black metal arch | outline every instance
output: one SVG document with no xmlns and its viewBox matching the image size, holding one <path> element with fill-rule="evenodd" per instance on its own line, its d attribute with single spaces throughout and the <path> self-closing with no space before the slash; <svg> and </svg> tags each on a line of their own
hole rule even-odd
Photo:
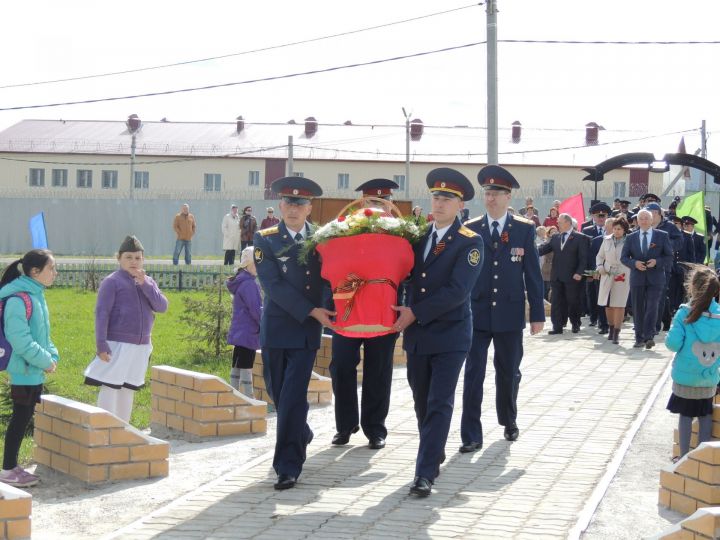
<svg viewBox="0 0 720 540">
<path fill-rule="evenodd" d="M 678 153 L 671 153 L 665 154 L 661 160 L 656 160 L 655 156 L 651 153 L 636 152 L 624 154 L 616 156 L 604 161 L 593 167 L 582 168 L 590 174 L 582 179 L 596 182 L 596 183 L 603 180 L 606 173 L 614 169 L 620 168 L 624 166 L 636 164 L 640 165 L 645 164 L 651 172 L 668 172 L 670 165 L 675 165 L 691 167 L 698 169 L 712 176 L 714 183 L 720 184 L 720 166 L 708 160 L 694 154 Z M 652 164 L 664 162 L 663 167 L 653 167 Z"/>
</svg>

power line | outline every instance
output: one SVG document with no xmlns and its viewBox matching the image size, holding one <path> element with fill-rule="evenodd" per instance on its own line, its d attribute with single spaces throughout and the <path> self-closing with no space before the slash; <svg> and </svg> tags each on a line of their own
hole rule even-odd
<svg viewBox="0 0 720 540">
<path fill-rule="evenodd" d="M 199 91 L 278 80 L 318 74 L 397 61 L 477 46 L 486 43 L 482 41 L 438 49 L 383 59 L 307 71 L 242 81 L 188 88 L 154 92 L 131 95 L 63 102 L 45 104 L 8 107 L 0 108 L 0 111 L 7 111 L 44 108 L 125 100 Z"/>
<path fill-rule="evenodd" d="M 711 45 L 720 44 L 719 40 L 705 41 L 700 40 L 678 41 L 625 41 L 603 40 L 590 41 L 576 40 L 531 40 L 509 39 L 498 39 L 499 43 L 539 44 L 586 45 Z"/>
<path fill-rule="evenodd" d="M 12 84 L 0 86 L 0 89 L 34 86 L 114 76 L 175 67 L 223 59 L 273 50 L 346 36 L 379 29 L 442 15 L 478 6 L 484 4 L 480 2 L 456 8 L 406 19 L 345 32 L 276 45 L 244 51 L 209 57 L 147 67 L 111 72 L 51 80 Z"/>
</svg>

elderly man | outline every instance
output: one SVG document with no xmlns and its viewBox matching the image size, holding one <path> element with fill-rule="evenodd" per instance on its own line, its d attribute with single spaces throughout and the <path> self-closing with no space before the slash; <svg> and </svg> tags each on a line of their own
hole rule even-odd
<svg viewBox="0 0 720 540">
<path fill-rule="evenodd" d="M 666 282 L 665 274 L 669 271 L 673 260 L 673 252 L 668 233 L 652 228 L 653 218 L 651 211 L 643 209 L 637 213 L 638 230 L 627 236 L 622 252 L 621 262 L 631 269 L 630 287 L 636 337 L 634 347 L 650 349 L 655 345 L 654 339 L 658 317 L 660 297 L 665 292 Z"/>
<path fill-rule="evenodd" d="M 232 204 L 230 212 L 224 216 L 222 221 L 221 230 L 223 237 L 223 249 L 225 250 L 224 265 L 233 265 L 235 259 L 236 251 L 239 247 L 240 241 L 240 234 L 238 208 L 237 204 Z"/>
<path fill-rule="evenodd" d="M 553 259 L 551 273 L 552 300 L 551 313 L 551 319 L 553 327 L 548 333 L 551 335 L 562 334 L 569 317 L 573 333 L 579 333 L 581 324 L 581 315 L 580 311 L 582 287 L 582 278 L 587 266 L 587 253 L 590 239 L 585 235 L 573 230 L 573 217 L 566 213 L 561 213 L 558 219 L 558 226 L 559 234 L 554 235 L 548 242 L 540 246 L 538 251 L 541 256 L 553 252 Z"/>
<path fill-rule="evenodd" d="M 196 223 L 194 215 L 190 213 L 188 203 L 182 205 L 180 212 L 175 217 L 173 223 L 173 228 L 176 234 L 176 243 L 173 255 L 173 264 L 178 266 L 180 253 L 184 248 L 185 261 L 186 265 L 190 265 L 192 260 L 191 253 L 191 242 L 196 230 Z"/>
</svg>

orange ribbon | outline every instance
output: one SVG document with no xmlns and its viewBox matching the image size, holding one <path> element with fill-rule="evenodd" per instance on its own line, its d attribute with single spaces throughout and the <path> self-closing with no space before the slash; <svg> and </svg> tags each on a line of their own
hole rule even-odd
<svg viewBox="0 0 720 540">
<path fill-rule="evenodd" d="M 389 284 L 393 289 L 397 290 L 397 286 L 390 278 L 381 278 L 365 280 L 353 273 L 347 275 L 346 280 L 340 283 L 333 291 L 333 300 L 347 300 L 346 307 L 341 321 L 346 321 L 350 314 L 354 305 L 355 296 L 358 291 L 366 285 L 371 284 Z"/>
</svg>

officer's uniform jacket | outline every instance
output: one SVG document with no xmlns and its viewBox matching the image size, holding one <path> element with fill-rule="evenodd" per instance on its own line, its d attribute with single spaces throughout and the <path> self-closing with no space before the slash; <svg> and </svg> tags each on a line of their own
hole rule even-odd
<svg viewBox="0 0 720 540">
<path fill-rule="evenodd" d="M 545 322 L 543 291 L 543 283 L 538 254 L 535 243 L 535 227 L 532 221 L 518 216 L 508 215 L 496 249 L 492 244 L 490 223 L 487 216 L 481 216 L 467 222 L 466 226 L 481 235 L 484 245 L 484 265 L 471 295 L 472 301 L 473 325 L 478 330 L 498 332 L 520 330 L 525 328 L 525 306 L 526 290 L 530 309 L 530 322 Z"/>
<path fill-rule="evenodd" d="M 429 253 L 427 260 L 423 260 L 425 248 L 433 228 L 429 227 L 428 231 L 414 247 L 415 262 L 407 288 L 407 304 L 412 310 L 417 320 L 403 332 L 403 348 L 410 354 L 426 355 L 469 350 L 472 338 L 472 319 L 470 305 L 470 294 L 483 265 L 483 245 L 480 235 L 463 226 L 457 218 L 447 231 L 434 252 Z"/>
<path fill-rule="evenodd" d="M 692 239 L 694 247 L 694 262 L 698 264 L 704 264 L 706 256 L 706 244 L 704 235 L 702 235 L 694 231 L 690 234 L 692 234 Z"/>
<path fill-rule="evenodd" d="M 264 306 L 260 329 L 260 343 L 263 348 L 304 349 L 318 349 L 320 345 L 322 327 L 318 321 L 309 315 L 313 308 L 322 306 L 322 295 L 323 281 L 320 275 L 320 267 L 317 252 L 310 253 L 307 264 L 300 264 L 298 260 L 300 245 L 296 242 L 282 220 L 278 225 L 256 232 L 254 239 L 254 258 L 260 283 L 264 292 Z M 309 225 L 305 224 L 305 239 L 310 235 Z"/>
</svg>

